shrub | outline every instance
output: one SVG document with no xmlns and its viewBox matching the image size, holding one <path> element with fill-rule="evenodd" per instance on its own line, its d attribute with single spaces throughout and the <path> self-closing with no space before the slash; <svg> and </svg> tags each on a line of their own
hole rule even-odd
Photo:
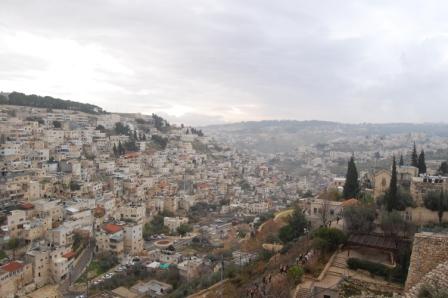
<svg viewBox="0 0 448 298">
<path fill-rule="evenodd" d="M 297 265 L 295 265 L 290 268 L 289 269 L 287 273 L 288 277 L 289 278 L 296 284 L 300 282 L 304 273 L 304 269 L 301 267 Z"/>
<path fill-rule="evenodd" d="M 388 279 L 392 273 L 392 269 L 382 264 L 365 260 L 363 260 L 356 258 L 350 258 L 347 260 L 347 264 L 350 269 L 355 270 L 360 269 L 365 270 L 375 275 L 382 276 Z"/>
<path fill-rule="evenodd" d="M 266 250 L 262 250 L 259 256 L 260 259 L 265 261 L 269 261 L 270 259 L 274 254 L 270 251 Z"/>
</svg>

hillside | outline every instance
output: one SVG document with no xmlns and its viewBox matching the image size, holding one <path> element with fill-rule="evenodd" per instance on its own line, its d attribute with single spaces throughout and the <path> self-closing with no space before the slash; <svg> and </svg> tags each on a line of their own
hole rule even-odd
<svg viewBox="0 0 448 298">
<path fill-rule="evenodd" d="M 33 107 L 40 108 L 55 109 L 70 110 L 79 111 L 91 114 L 105 114 L 106 112 L 102 108 L 95 105 L 77 102 L 69 100 L 65 100 L 48 96 L 29 95 L 17 92 L 13 92 L 11 93 L 4 93 L 0 94 L 0 105 L 12 105 Z"/>
</svg>

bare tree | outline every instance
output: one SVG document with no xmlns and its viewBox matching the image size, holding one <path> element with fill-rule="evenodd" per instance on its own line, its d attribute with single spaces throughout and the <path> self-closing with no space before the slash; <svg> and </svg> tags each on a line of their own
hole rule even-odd
<svg viewBox="0 0 448 298">
<path fill-rule="evenodd" d="M 330 216 L 331 216 L 330 211 L 330 202 L 327 200 L 322 200 L 322 204 L 320 209 L 319 210 L 319 216 L 323 226 L 326 227 L 329 223 L 331 219 Z"/>
</svg>

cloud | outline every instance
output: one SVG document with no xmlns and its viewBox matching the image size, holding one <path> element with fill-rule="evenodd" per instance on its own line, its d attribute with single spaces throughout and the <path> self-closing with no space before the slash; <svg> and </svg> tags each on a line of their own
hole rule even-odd
<svg viewBox="0 0 448 298">
<path fill-rule="evenodd" d="M 110 111 L 160 113 L 175 121 L 191 122 L 195 125 L 207 123 L 270 119 L 321 119 L 351 122 L 420 121 L 446 121 L 442 111 L 448 108 L 446 80 L 447 76 L 448 22 L 445 17 L 448 6 L 444 1 L 327 1 L 214 0 L 130 1 L 69 0 L 49 1 L 3 0 L 0 4 L 0 89 L 6 91 L 14 90 L 55 96 L 97 104 Z"/>
</svg>

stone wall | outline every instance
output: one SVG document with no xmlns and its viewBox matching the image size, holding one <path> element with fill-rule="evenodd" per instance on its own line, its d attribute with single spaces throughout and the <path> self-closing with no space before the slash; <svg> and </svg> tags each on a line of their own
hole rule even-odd
<svg viewBox="0 0 448 298">
<path fill-rule="evenodd" d="M 440 264 L 434 269 L 428 273 L 421 279 L 419 283 L 412 287 L 406 295 L 405 298 L 417 298 L 421 289 L 425 286 L 436 291 L 444 291 L 445 295 L 448 291 L 448 261 Z"/>
<path fill-rule="evenodd" d="M 432 211 L 424 207 L 419 207 L 413 208 L 409 207 L 407 208 L 406 209 L 406 214 L 408 219 L 413 223 L 419 225 L 431 224 L 438 223 L 439 221 L 438 212 L 434 211 Z M 442 222 L 448 222 L 448 212 L 444 212 L 442 218 Z"/>
<path fill-rule="evenodd" d="M 448 261 L 448 233 L 437 233 L 423 232 L 421 233 L 416 233 L 414 239 L 408 276 L 406 282 L 405 289 L 408 290 L 418 283 L 419 283 L 423 276 L 435 268 L 441 263 Z"/>
</svg>

